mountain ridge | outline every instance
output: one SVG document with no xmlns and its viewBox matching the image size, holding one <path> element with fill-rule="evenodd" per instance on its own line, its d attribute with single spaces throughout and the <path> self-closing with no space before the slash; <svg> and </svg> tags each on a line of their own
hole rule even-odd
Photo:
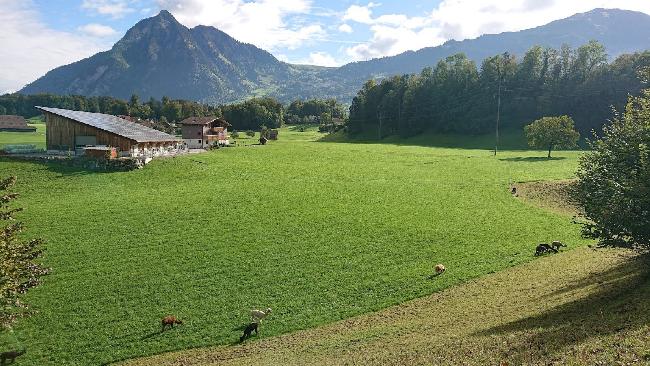
<svg viewBox="0 0 650 366">
<path fill-rule="evenodd" d="M 23 88 L 20 92 L 27 94 L 45 93 L 95 96 L 106 95 L 125 99 L 135 93 L 143 98 L 167 96 L 173 98 L 193 100 L 215 104 L 233 102 L 257 96 L 273 96 L 283 101 L 311 98 L 335 98 L 348 103 L 366 80 L 401 74 L 416 73 L 446 57 L 458 53 L 464 53 L 479 64 L 484 58 L 506 51 L 520 56 L 533 45 L 558 48 L 565 43 L 575 48 L 593 39 L 603 42 L 612 59 L 620 54 L 644 50 L 650 42 L 650 15 L 627 10 L 599 8 L 540 26 L 520 31 L 486 35 L 460 41 L 450 40 L 439 46 L 404 52 L 398 55 L 350 63 L 336 68 L 290 64 L 279 60 L 270 53 L 253 45 L 240 42 L 215 27 L 200 25 L 189 29 L 177 21 L 170 12 L 163 10 L 156 16 L 140 20 L 110 49 L 74 63 L 56 68 Z"/>
</svg>

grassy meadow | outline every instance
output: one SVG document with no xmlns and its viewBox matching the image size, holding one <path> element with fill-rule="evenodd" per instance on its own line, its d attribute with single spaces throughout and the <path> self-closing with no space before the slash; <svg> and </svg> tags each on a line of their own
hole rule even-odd
<svg viewBox="0 0 650 366">
<path fill-rule="evenodd" d="M 129 366 L 286 365 L 477 365 L 650 365 L 650 327 L 647 316 L 650 310 L 650 258 L 628 250 L 616 249 L 590 249 L 584 248 L 552 255 L 473 280 L 430 295 L 382 310 L 311 329 L 244 343 L 238 346 L 211 347 L 168 353 L 126 362 Z"/>
<path fill-rule="evenodd" d="M 540 241 L 561 240 L 575 247 L 585 243 L 567 216 L 546 211 L 513 198 L 508 189 L 511 182 L 568 179 L 573 178 L 579 152 L 557 152 L 552 160 L 544 159 L 544 152 L 504 151 L 495 158 L 487 148 L 412 146 L 408 143 L 319 142 L 320 135 L 312 129 L 304 133 L 281 129 L 280 139 L 265 146 L 238 146 L 195 155 L 155 160 L 143 170 L 121 173 L 94 173 L 53 165 L 0 159 L 0 176 L 18 175 L 19 204 L 25 208 L 20 218 L 28 225 L 28 236 L 42 236 L 47 242 L 44 260 L 53 270 L 41 286 L 31 291 L 26 299 L 38 313 L 18 324 L 11 337 L 5 337 L 4 342 L 27 346 L 29 352 L 19 360 L 24 364 L 81 365 L 107 363 L 174 350 L 235 343 L 251 309 L 273 307 L 273 313 L 261 328 L 261 338 L 313 327 L 384 308 L 532 260 L 534 247 Z M 161 316 L 175 314 L 185 322 L 172 331 L 159 333 Z M 431 277 L 435 263 L 444 263 L 448 269 L 444 276 Z"/>
<path fill-rule="evenodd" d="M 45 148 L 45 124 L 41 123 L 27 123 L 31 127 L 36 127 L 36 132 L 0 132 L 0 149 L 6 145 L 27 144 L 31 144 L 36 145 L 37 148 Z M 32 122 L 31 120 L 28 122 Z"/>
</svg>

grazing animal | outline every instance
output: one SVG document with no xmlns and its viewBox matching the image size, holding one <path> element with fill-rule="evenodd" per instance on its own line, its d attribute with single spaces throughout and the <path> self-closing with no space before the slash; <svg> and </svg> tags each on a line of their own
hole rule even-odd
<svg viewBox="0 0 650 366">
<path fill-rule="evenodd" d="M 250 337 L 253 331 L 255 331 L 256 336 L 258 333 L 258 323 L 254 322 L 252 322 L 245 328 L 244 333 L 240 338 L 240 343 L 243 342 L 246 338 Z"/>
<path fill-rule="evenodd" d="M 517 189 L 516 187 L 512 187 L 511 192 L 512 195 L 516 195 L 517 193 Z"/>
<path fill-rule="evenodd" d="M 22 355 L 26 353 L 26 349 L 22 349 L 24 350 L 16 350 L 8 351 L 1 353 L 0 354 L 0 365 L 5 365 L 6 360 L 10 360 L 10 363 L 13 363 L 17 357 Z"/>
<path fill-rule="evenodd" d="M 178 319 L 174 316 L 171 315 L 163 317 L 161 322 L 162 326 L 162 332 L 164 332 L 168 325 L 172 329 L 173 328 L 175 323 L 176 324 L 183 324 L 181 320 Z"/>
<path fill-rule="evenodd" d="M 535 252 L 535 256 L 538 256 L 545 253 L 552 252 L 557 253 L 558 251 L 550 245 L 546 243 L 540 243 L 536 248 Z"/>
<path fill-rule="evenodd" d="M 553 241 L 551 245 L 552 247 L 558 251 L 562 247 L 567 247 L 567 245 L 562 243 L 563 242 L 557 241 Z"/>
<path fill-rule="evenodd" d="M 259 323 L 265 318 L 272 312 L 272 308 L 267 308 L 267 309 L 263 311 L 259 310 L 252 310 L 251 313 L 251 321 L 254 323 Z"/>
<path fill-rule="evenodd" d="M 436 274 L 442 274 L 446 269 L 444 265 L 442 264 L 438 264 L 435 266 L 435 270 Z"/>
</svg>

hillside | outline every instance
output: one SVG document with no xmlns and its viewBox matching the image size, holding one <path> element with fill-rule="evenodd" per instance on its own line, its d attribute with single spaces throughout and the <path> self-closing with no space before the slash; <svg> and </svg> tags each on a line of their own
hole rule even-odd
<svg viewBox="0 0 650 366">
<path fill-rule="evenodd" d="M 554 21 L 546 25 L 521 31 L 481 36 L 475 39 L 461 41 L 451 40 L 438 47 L 432 47 L 406 52 L 396 56 L 348 64 L 335 71 L 340 74 L 351 75 L 389 75 L 420 72 L 424 67 L 430 66 L 450 55 L 462 52 L 479 65 L 486 58 L 506 51 L 521 56 L 532 46 L 537 45 L 559 48 L 564 44 L 576 48 L 592 40 L 597 40 L 605 46 L 611 60 L 619 55 L 648 49 L 650 44 L 650 16 L 644 13 L 615 9 L 595 9 L 589 12 L 577 14 L 565 19 Z"/>
<path fill-rule="evenodd" d="M 650 15 L 630 11 L 597 9 L 529 30 L 482 36 L 476 39 L 460 41 L 450 41 L 440 46 L 369 61 L 352 63 L 338 68 L 296 65 L 281 62 L 269 53 L 252 45 L 241 43 L 214 27 L 200 26 L 190 29 L 182 25 L 168 11 L 162 11 L 157 16 L 140 21 L 125 34 L 111 49 L 75 63 L 57 68 L 22 89 L 21 93 L 77 94 L 91 96 L 107 95 L 125 99 L 134 93 L 145 99 L 165 96 L 211 103 L 227 103 L 255 96 L 269 95 L 286 101 L 297 98 L 333 97 L 348 103 L 363 83 L 370 78 L 417 72 L 450 55 L 462 52 L 478 63 L 486 57 L 507 51 L 520 55 L 533 45 L 560 47 L 563 43 L 575 48 L 594 38 L 604 44 L 610 57 L 647 48 L 650 43 Z"/>
<path fill-rule="evenodd" d="M 573 365 L 621 365 L 648 364 L 650 356 L 647 345 L 650 340 L 650 329 L 647 324 L 648 302 L 650 295 L 648 258 L 625 250 L 594 250 L 583 248 L 551 256 L 475 280 L 432 295 L 374 313 L 353 318 L 322 327 L 264 339 L 252 339 L 242 345 L 196 349 L 139 359 L 124 363 L 131 366 L 270 365 Z"/>
</svg>

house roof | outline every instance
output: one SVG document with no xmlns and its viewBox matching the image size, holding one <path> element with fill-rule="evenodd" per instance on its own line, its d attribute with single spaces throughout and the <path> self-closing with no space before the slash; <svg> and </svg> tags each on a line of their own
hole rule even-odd
<svg viewBox="0 0 650 366">
<path fill-rule="evenodd" d="M 185 125 L 204 125 L 218 121 L 223 126 L 230 126 L 230 125 L 226 120 L 212 116 L 208 117 L 190 117 L 185 119 L 178 124 Z"/>
<path fill-rule="evenodd" d="M 27 122 L 24 117 L 20 116 L 12 115 L 0 115 L 0 128 L 28 128 Z"/>
<path fill-rule="evenodd" d="M 138 142 L 156 142 L 177 141 L 181 140 L 176 137 L 163 132 L 140 125 L 112 115 L 97 113 L 86 112 L 36 106 L 37 109 L 76 121 L 80 123 L 94 127 L 132 140 Z"/>
</svg>

